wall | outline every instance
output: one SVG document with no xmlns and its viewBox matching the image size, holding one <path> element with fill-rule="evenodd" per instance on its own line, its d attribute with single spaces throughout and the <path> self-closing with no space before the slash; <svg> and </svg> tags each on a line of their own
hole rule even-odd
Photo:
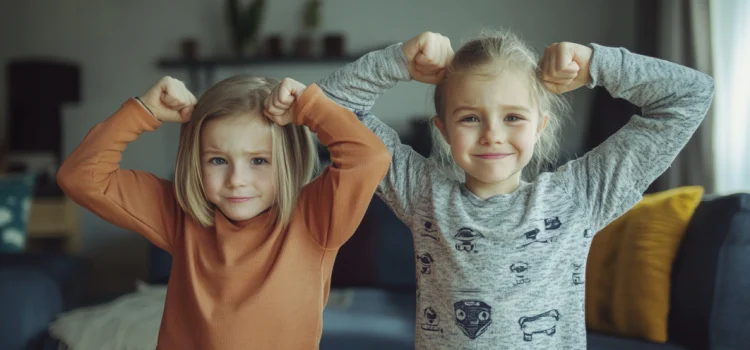
<svg viewBox="0 0 750 350">
<path fill-rule="evenodd" d="M 48 57 L 78 62 L 82 69 L 82 102 L 66 106 L 64 112 L 64 154 L 70 153 L 90 128 L 110 115 L 126 98 L 139 94 L 166 73 L 184 80 L 188 75 L 178 70 L 164 71 L 155 66 L 160 57 L 178 55 L 180 39 L 193 36 L 199 40 L 201 54 L 228 54 L 229 42 L 223 18 L 223 0 L 131 0 L 127 1 L 79 0 L 60 1 L 46 0 L 25 0 L 0 2 L 0 64 L 5 65 L 10 59 L 26 57 Z M 595 42 L 607 45 L 632 47 L 634 43 L 634 1 L 568 0 L 522 1 L 476 0 L 464 2 L 441 0 L 386 0 L 374 1 L 324 0 L 322 32 L 344 32 L 347 52 L 360 52 L 407 39 L 427 29 L 449 36 L 455 48 L 483 27 L 505 27 L 513 29 L 538 49 L 556 41 Z M 85 253 L 101 265 L 99 276 L 111 275 L 110 286 L 131 286 L 135 277 L 142 276 L 145 270 L 145 241 L 138 236 L 115 227 L 82 210 Z M 128 146 L 121 163 L 122 167 L 146 170 L 165 177 L 171 176 L 177 145 L 178 125 L 165 125 Z M 401 84 L 382 96 L 375 108 L 376 114 L 399 131 L 403 130 L 410 118 L 431 115 L 430 89 L 422 83 Z M 297 18 L 303 0 L 269 0 L 262 35 L 279 34 L 290 40 L 299 30 Z M 337 64 L 260 66 L 236 70 L 219 70 L 217 80 L 241 71 L 281 78 L 290 76 L 309 84 L 338 68 Z M 576 120 L 565 129 L 564 151 L 574 153 L 580 149 L 591 96 L 586 90 L 572 93 Z M 0 136 L 5 134 L 7 87 L 0 84 Z M 0 81 L 5 81 L 5 69 L 0 72 Z"/>
</svg>

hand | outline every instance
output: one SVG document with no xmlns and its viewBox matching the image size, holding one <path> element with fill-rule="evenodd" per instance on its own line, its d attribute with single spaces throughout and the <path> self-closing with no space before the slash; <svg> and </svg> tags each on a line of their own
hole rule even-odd
<svg viewBox="0 0 750 350">
<path fill-rule="evenodd" d="M 403 46 L 403 50 L 409 60 L 408 69 L 412 79 L 429 84 L 436 84 L 442 79 L 445 74 L 445 70 L 448 65 L 453 60 L 454 53 L 448 38 L 439 34 L 430 32 L 424 32 L 407 41 Z"/>
<path fill-rule="evenodd" d="M 160 80 L 139 98 L 142 102 L 153 114 L 159 121 L 166 122 L 178 122 L 183 123 L 188 121 L 197 102 L 195 96 L 185 87 L 184 83 L 176 79 L 166 76 Z"/>
<path fill-rule="evenodd" d="M 566 42 L 552 44 L 546 48 L 543 56 L 539 63 L 539 69 L 540 77 L 547 89 L 555 93 L 559 94 L 574 90 L 590 82 L 591 78 L 589 69 L 592 52 L 591 48 L 578 44 Z"/>
<path fill-rule="evenodd" d="M 296 99 L 302 94 L 306 86 L 290 78 L 285 78 L 274 88 L 264 101 L 264 115 L 278 125 L 283 126 L 293 122 L 294 118 L 291 112 L 291 108 Z"/>
</svg>

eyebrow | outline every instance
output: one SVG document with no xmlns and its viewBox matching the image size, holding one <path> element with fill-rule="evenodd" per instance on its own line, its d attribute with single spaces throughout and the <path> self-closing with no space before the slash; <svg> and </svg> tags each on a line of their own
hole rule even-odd
<svg viewBox="0 0 750 350">
<path fill-rule="evenodd" d="M 200 151 L 201 154 L 220 154 L 225 153 L 224 151 L 218 148 L 212 147 L 208 147 L 205 149 Z M 244 151 L 243 153 L 247 155 L 269 155 L 273 153 L 269 150 L 261 149 L 262 150 L 250 151 Z"/>
<path fill-rule="evenodd" d="M 506 110 L 514 111 L 528 114 L 528 113 L 532 112 L 528 108 L 523 106 L 517 105 L 501 105 Z M 455 115 L 463 111 L 475 111 L 481 109 L 470 105 L 461 105 L 454 109 L 451 115 Z"/>
</svg>

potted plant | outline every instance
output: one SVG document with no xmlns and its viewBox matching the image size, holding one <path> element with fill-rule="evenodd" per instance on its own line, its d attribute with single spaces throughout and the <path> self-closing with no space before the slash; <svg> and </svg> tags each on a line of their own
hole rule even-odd
<svg viewBox="0 0 750 350">
<path fill-rule="evenodd" d="M 320 24 L 320 9 L 322 2 L 321 0 L 308 0 L 304 6 L 301 15 L 301 19 L 303 31 L 295 40 L 295 55 L 305 57 L 312 55 L 313 45 L 313 36 Z"/>
<path fill-rule="evenodd" d="M 242 6 L 239 0 L 227 0 L 227 16 L 230 29 L 233 49 L 236 56 L 243 56 L 247 50 L 252 50 L 257 43 L 258 34 L 260 29 L 263 13 L 265 9 L 266 0 L 254 0 L 246 6 Z"/>
</svg>

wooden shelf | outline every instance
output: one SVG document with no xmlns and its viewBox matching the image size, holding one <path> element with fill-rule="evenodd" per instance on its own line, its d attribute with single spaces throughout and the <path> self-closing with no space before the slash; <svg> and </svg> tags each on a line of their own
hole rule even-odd
<svg viewBox="0 0 750 350">
<path fill-rule="evenodd" d="M 64 249 L 66 253 L 73 254 L 79 253 L 81 248 L 81 237 L 78 206 L 70 199 L 66 197 L 59 198 L 37 198 L 33 199 L 30 209 L 27 228 L 28 239 L 32 240 L 56 238 L 64 240 Z"/>
<path fill-rule="evenodd" d="M 292 56 L 278 57 L 262 56 L 241 58 L 235 57 L 212 57 L 195 59 L 171 58 L 162 58 L 157 63 L 158 67 L 164 69 L 186 69 L 189 74 L 188 86 L 194 94 L 200 93 L 204 87 L 214 83 L 214 75 L 216 68 L 231 67 L 242 67 L 266 65 L 306 65 L 343 64 L 355 61 L 367 52 L 361 54 L 332 57 L 319 56 L 301 57 Z M 201 73 L 203 73 L 203 80 L 201 83 Z"/>
<path fill-rule="evenodd" d="M 210 67 L 230 67 L 258 65 L 297 64 L 315 64 L 338 63 L 345 63 L 352 62 L 361 56 L 324 57 L 320 56 L 310 57 L 300 57 L 290 56 L 273 58 L 275 57 L 250 57 L 246 58 L 226 57 L 204 58 L 193 60 L 174 58 L 164 58 L 158 61 L 159 68 L 178 68 L 201 67 L 205 68 Z"/>
</svg>

